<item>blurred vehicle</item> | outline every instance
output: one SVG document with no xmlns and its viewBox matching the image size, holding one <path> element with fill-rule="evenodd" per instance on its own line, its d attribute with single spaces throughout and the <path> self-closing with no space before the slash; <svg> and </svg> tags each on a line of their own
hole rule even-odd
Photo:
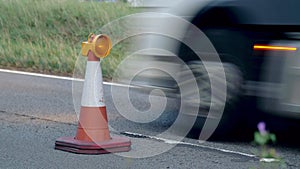
<svg viewBox="0 0 300 169">
<path fill-rule="evenodd" d="M 254 107 L 277 116 L 300 119 L 300 29 L 300 1 L 296 0 L 193 0 L 186 1 L 173 0 L 166 3 L 160 1 L 144 2 L 142 7 L 145 11 L 162 12 L 177 16 L 191 23 L 188 27 L 177 26 L 168 21 L 167 18 L 160 17 L 144 18 L 137 23 L 138 28 L 146 30 L 150 27 L 158 27 L 164 30 L 176 31 L 183 36 L 181 40 L 155 34 L 148 34 L 136 40 L 135 47 L 142 49 L 148 49 L 138 53 L 128 64 L 126 74 L 135 73 L 137 69 L 145 68 L 145 71 L 136 74 L 133 80 L 127 81 L 121 78 L 120 81 L 144 88 L 153 89 L 162 89 L 169 97 L 186 97 L 185 100 L 193 102 L 191 94 L 200 92 L 201 102 L 195 102 L 200 106 L 195 127 L 201 127 L 207 118 L 215 118 L 209 116 L 207 112 L 224 100 L 218 100 L 219 95 L 226 95 L 225 109 L 216 133 L 223 134 L 230 131 L 236 122 L 243 118 L 252 116 L 243 114 L 246 109 Z M 180 93 L 180 85 L 188 85 L 190 79 L 185 78 L 185 72 L 192 71 L 197 83 L 198 89 L 191 88 L 191 93 L 187 96 Z M 200 29 L 210 41 L 215 50 L 208 50 L 208 46 L 202 43 L 190 28 L 194 26 Z M 211 79 L 215 79 L 219 83 L 226 83 L 226 91 L 216 91 L 217 95 L 212 100 Z M 181 41 L 192 42 L 199 47 L 195 50 Z M 224 70 L 226 78 L 218 81 L 219 73 Z M 177 72 L 179 81 L 167 72 Z M 218 55 L 223 64 L 216 62 L 213 55 Z M 164 67 L 164 71 L 157 69 L 150 69 L 157 66 Z M 182 68 L 183 64 L 188 65 L 188 70 Z M 218 84 L 214 84 L 217 89 Z"/>
</svg>

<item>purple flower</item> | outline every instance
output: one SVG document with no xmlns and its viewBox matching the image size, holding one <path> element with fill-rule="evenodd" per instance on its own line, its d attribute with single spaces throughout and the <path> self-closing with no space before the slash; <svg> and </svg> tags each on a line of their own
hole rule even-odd
<svg viewBox="0 0 300 169">
<path fill-rule="evenodd" d="M 261 135 L 263 135 L 267 134 L 266 127 L 266 126 L 265 122 L 259 122 L 257 126 L 258 129 Z"/>
</svg>

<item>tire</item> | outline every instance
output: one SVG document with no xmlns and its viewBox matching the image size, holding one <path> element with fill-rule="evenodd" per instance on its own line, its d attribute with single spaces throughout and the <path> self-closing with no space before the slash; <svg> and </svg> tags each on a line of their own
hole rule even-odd
<svg viewBox="0 0 300 169">
<path fill-rule="evenodd" d="M 220 121 L 215 131 L 210 139 L 219 139 L 226 138 L 232 134 L 242 120 L 243 115 L 242 112 L 242 86 L 244 81 L 247 77 L 247 64 L 246 58 L 248 55 L 250 43 L 247 38 L 238 31 L 229 29 L 211 28 L 204 30 L 204 32 L 213 44 L 219 55 L 222 62 L 225 73 L 225 81 L 220 79 L 220 75 L 218 73 L 221 65 L 219 65 L 201 60 L 189 51 L 187 56 L 187 51 L 186 47 L 181 48 L 179 56 L 184 56 L 183 59 L 192 71 L 197 82 L 201 102 L 197 103 L 199 106 L 199 110 L 196 121 L 189 135 L 193 137 L 199 137 L 200 132 L 203 132 L 203 128 L 204 124 L 209 122 L 213 123 L 214 120 Z M 214 117 L 208 117 L 208 111 L 209 109 L 218 107 L 222 101 L 217 99 L 211 101 L 211 94 L 210 79 L 216 80 L 217 84 L 226 83 L 227 85 L 226 94 L 227 92 L 225 107 L 221 119 L 214 119 Z M 212 69 L 213 72 L 209 78 L 207 71 L 204 66 L 204 63 L 208 69 Z M 187 85 L 187 80 L 182 80 L 181 85 Z M 188 102 L 191 96 L 184 96 Z M 186 116 L 190 116 L 187 113 Z"/>
<path fill-rule="evenodd" d="M 206 121 L 211 123 L 220 122 L 213 136 L 223 136 L 228 134 L 232 131 L 235 126 L 238 116 L 236 115 L 237 111 L 237 105 L 239 101 L 243 77 L 241 72 L 237 66 L 231 63 L 222 64 L 225 72 L 226 80 L 224 81 L 221 74 L 221 64 L 211 63 L 204 63 L 198 60 L 188 62 L 188 66 L 193 73 L 196 81 L 199 92 L 200 98 L 200 102 L 195 102 L 196 92 L 190 92 L 186 95 L 182 95 L 185 101 L 190 103 L 190 106 L 196 106 L 194 104 L 199 105 L 199 111 L 197 115 L 197 118 L 190 135 L 199 134 Z M 216 82 L 216 95 L 212 101 L 211 85 L 210 81 L 212 79 Z M 223 113 L 222 109 L 223 99 L 218 97 L 218 96 L 226 94 L 226 101 L 224 111 Z M 208 114 L 209 110 L 212 106 L 218 112 L 224 114 Z M 225 82 L 228 90 L 222 91 L 217 89 L 218 85 L 224 85 Z M 214 73 L 209 77 L 205 68 L 203 64 L 206 64 L 206 68 L 211 72 Z M 182 81 L 180 85 L 189 85 L 187 81 Z M 190 114 L 186 113 L 185 116 L 191 116 Z M 217 117 L 223 117 L 220 119 Z"/>
</svg>

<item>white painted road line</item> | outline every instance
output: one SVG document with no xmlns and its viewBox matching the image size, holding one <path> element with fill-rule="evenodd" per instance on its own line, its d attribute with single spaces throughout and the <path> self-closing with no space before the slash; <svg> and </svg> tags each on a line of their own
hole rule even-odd
<svg viewBox="0 0 300 169">
<path fill-rule="evenodd" d="M 126 132 L 122 132 L 123 134 L 131 136 L 136 136 L 144 138 L 147 138 L 155 140 L 165 142 L 163 143 L 170 144 L 185 145 L 197 147 L 208 149 L 209 149 L 222 152 L 233 154 L 240 155 L 253 158 L 257 158 L 257 156 L 252 154 L 230 150 L 214 147 L 198 144 L 191 143 L 179 141 L 166 139 L 154 136 L 143 135 L 143 134 L 138 133 Z"/>
<path fill-rule="evenodd" d="M 33 76 L 47 78 L 63 80 L 74 81 L 82 81 L 83 83 L 84 79 L 80 79 L 71 77 L 58 76 L 54 75 L 49 75 L 37 73 L 26 72 L 22 71 L 9 70 L 5 69 L 0 69 L 0 72 L 7 73 L 17 74 L 22 75 Z M 125 87 L 133 88 L 137 88 L 136 86 L 132 86 L 123 84 L 107 82 L 103 82 L 104 85 L 116 86 Z"/>
<path fill-rule="evenodd" d="M 54 79 L 67 80 L 84 81 L 83 79 L 78 79 L 69 77 L 65 77 L 61 76 L 50 75 L 35 73 L 20 71 L 10 70 L 4 69 L 0 69 L 0 72 L 9 73 L 23 75 L 34 76 L 39 77 L 50 78 Z"/>
</svg>

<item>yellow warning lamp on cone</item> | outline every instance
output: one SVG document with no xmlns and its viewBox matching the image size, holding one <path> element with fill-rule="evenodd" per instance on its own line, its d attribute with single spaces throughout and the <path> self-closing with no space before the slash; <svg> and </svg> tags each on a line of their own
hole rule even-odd
<svg viewBox="0 0 300 169">
<path fill-rule="evenodd" d="M 106 35 L 98 35 L 90 34 L 87 42 L 82 42 L 82 55 L 87 57 L 87 61 L 85 77 L 81 101 L 81 105 L 78 125 L 75 137 L 61 137 L 55 140 L 55 149 L 82 154 L 101 154 L 119 152 L 125 152 L 131 150 L 131 142 L 128 138 L 116 136 L 111 136 L 109 131 L 107 114 L 106 110 L 106 106 L 104 101 L 102 73 L 101 69 L 100 60 L 108 55 L 112 47 L 111 39 Z"/>
<path fill-rule="evenodd" d="M 108 55 L 109 55 L 110 51 L 112 47 L 112 43 L 110 39 L 107 35 L 101 34 L 97 35 L 91 34 L 88 37 L 88 41 L 84 42 L 82 42 L 82 55 L 84 56 L 88 56 L 88 52 L 90 51 L 94 53 L 95 56 L 102 59 Z"/>
</svg>

